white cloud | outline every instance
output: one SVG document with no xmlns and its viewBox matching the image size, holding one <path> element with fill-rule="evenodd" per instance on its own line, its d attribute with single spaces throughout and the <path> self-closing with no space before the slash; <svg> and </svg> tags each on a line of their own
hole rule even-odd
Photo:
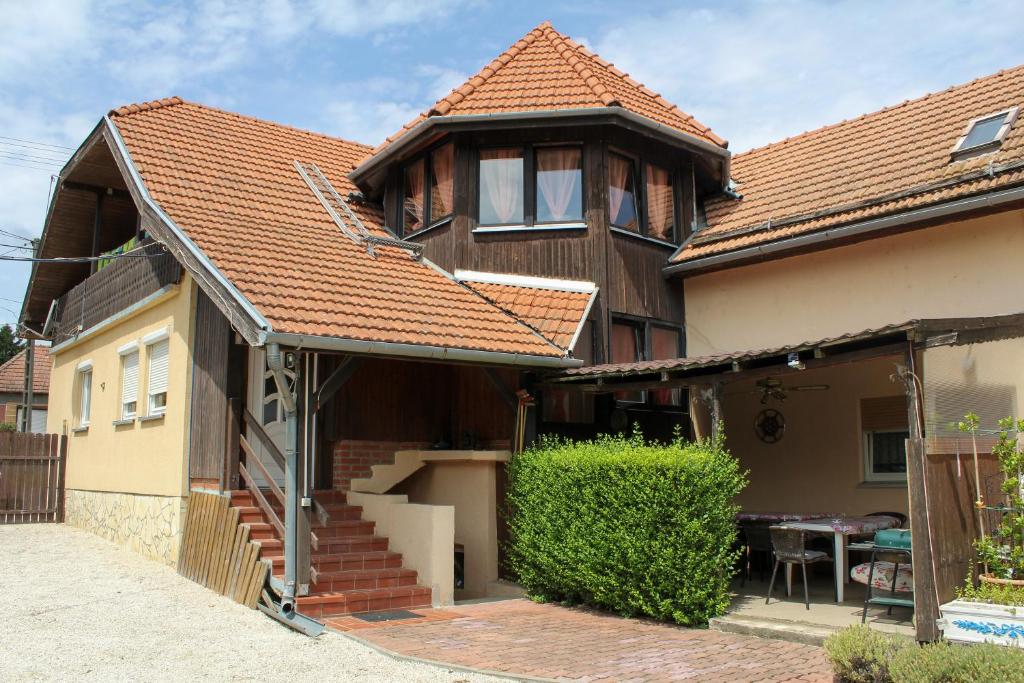
<svg viewBox="0 0 1024 683">
<path fill-rule="evenodd" d="M 359 98 L 355 100 L 336 101 L 327 105 L 324 109 L 324 132 L 349 140 L 371 145 L 377 145 L 419 114 L 425 107 L 405 102 L 386 100 L 371 100 Z"/>
<path fill-rule="evenodd" d="M 846 0 L 829 3 L 800 0 L 784 3 L 753 2 L 709 5 L 701 9 L 679 8 L 653 16 L 635 15 L 619 20 L 597 36 L 593 46 L 601 55 L 666 97 L 731 141 L 730 148 L 739 151 L 870 111 L 1024 61 L 1024 45 L 1018 37 L 1024 21 L 1021 5 L 1007 0 L 982 0 L 967 8 L 926 0 L 889 3 Z"/>
</svg>

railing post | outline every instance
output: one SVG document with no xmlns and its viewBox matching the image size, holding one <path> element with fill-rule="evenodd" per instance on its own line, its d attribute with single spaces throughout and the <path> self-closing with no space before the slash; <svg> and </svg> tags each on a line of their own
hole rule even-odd
<svg viewBox="0 0 1024 683">
<path fill-rule="evenodd" d="M 223 473 L 221 479 L 221 488 L 226 491 L 237 490 L 239 486 L 240 434 L 240 412 L 241 402 L 239 398 L 228 398 L 226 408 L 226 436 Z"/>
</svg>

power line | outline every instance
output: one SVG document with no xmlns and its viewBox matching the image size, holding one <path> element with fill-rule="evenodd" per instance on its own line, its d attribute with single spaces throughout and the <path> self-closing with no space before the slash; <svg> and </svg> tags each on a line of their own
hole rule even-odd
<svg viewBox="0 0 1024 683">
<path fill-rule="evenodd" d="M 48 174 L 56 173 L 59 169 L 58 167 L 50 165 L 34 165 L 34 162 L 31 164 L 27 162 L 17 162 L 0 159 L 0 165 L 46 172 Z"/>
<path fill-rule="evenodd" d="M 28 250 L 32 250 L 34 247 L 27 245 L 16 245 L 10 244 L 0 243 L 0 248 L 6 248 Z"/>
<path fill-rule="evenodd" d="M 54 154 L 69 155 L 64 150 L 60 150 L 49 148 L 44 146 L 40 146 L 36 143 L 29 143 L 9 142 L 0 140 L 0 146 L 50 154 Z"/>
<path fill-rule="evenodd" d="M 52 144 L 12 137 L 0 135 L 0 140 L 8 140 L 23 143 L 31 144 L 48 147 L 65 150 L 74 151 L 74 148 L 61 145 Z"/>
<path fill-rule="evenodd" d="M 62 263 L 66 264 L 89 263 L 96 261 L 107 260 L 111 260 L 123 258 L 152 258 L 162 255 L 163 251 L 153 254 L 128 252 L 128 253 L 89 257 L 59 257 L 49 258 L 12 256 L 0 255 L 0 261 L 32 262 L 45 263 Z"/>
<path fill-rule="evenodd" d="M 64 159 L 36 155 L 22 152 L 0 149 L 0 156 L 15 160 L 37 162 L 60 164 L 61 166 L 64 162 Z"/>
<path fill-rule="evenodd" d="M 0 227 L 0 235 L 3 235 L 28 242 L 30 243 L 34 241 L 34 238 L 27 237 L 23 235 L 10 231 Z"/>
</svg>

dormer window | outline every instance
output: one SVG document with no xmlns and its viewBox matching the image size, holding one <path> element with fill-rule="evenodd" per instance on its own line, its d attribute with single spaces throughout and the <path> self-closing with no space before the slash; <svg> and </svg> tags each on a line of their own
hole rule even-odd
<svg viewBox="0 0 1024 683">
<path fill-rule="evenodd" d="M 479 207 L 478 222 L 483 229 L 583 227 L 583 198 L 582 149 L 579 145 L 538 146 L 481 149 L 479 159 Z"/>
<path fill-rule="evenodd" d="M 998 150 L 1013 124 L 1019 111 L 1019 106 L 997 113 L 976 118 L 969 122 L 963 134 L 956 143 L 952 152 L 953 161 L 967 158 Z"/>
<path fill-rule="evenodd" d="M 674 207 L 675 203 L 672 175 L 667 169 L 648 163 L 646 167 L 646 194 L 648 235 L 657 239 L 668 241 L 672 241 L 674 237 L 675 215 Z"/>
<path fill-rule="evenodd" d="M 426 227 L 435 225 L 451 217 L 454 207 L 454 146 L 450 142 L 434 149 L 405 167 L 403 197 L 403 234 L 410 235 Z M 429 197 L 429 202 L 424 199 Z"/>
<path fill-rule="evenodd" d="M 635 171 L 633 161 L 626 157 L 612 153 L 609 157 L 609 213 L 611 224 L 616 227 L 635 232 L 640 232 L 637 208 L 635 188 Z"/>
</svg>

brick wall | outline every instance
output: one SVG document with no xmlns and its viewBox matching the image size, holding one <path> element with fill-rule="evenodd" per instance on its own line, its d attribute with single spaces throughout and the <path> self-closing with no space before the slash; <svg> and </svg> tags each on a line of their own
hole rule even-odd
<svg viewBox="0 0 1024 683">
<path fill-rule="evenodd" d="M 425 442 L 408 442 L 349 440 L 340 440 L 334 443 L 333 454 L 333 487 L 337 490 L 350 490 L 351 479 L 368 478 L 372 475 L 371 466 L 377 464 L 393 464 L 395 452 L 401 450 L 423 449 L 430 446 Z"/>
</svg>

